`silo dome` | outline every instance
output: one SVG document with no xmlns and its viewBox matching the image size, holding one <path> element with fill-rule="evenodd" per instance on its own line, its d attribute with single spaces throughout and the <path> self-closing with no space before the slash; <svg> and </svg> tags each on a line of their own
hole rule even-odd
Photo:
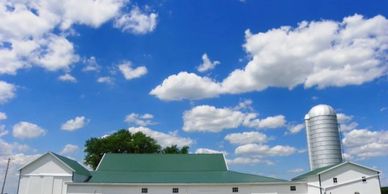
<svg viewBox="0 0 388 194">
<path fill-rule="evenodd" d="M 336 115 L 336 113 L 335 111 L 331 106 L 323 104 L 319 104 L 321 105 L 317 105 L 310 109 L 310 111 L 308 113 L 308 117 L 311 118 L 316 116 L 327 115 Z"/>
<path fill-rule="evenodd" d="M 336 164 L 342 162 L 342 154 L 340 140 L 337 117 L 335 111 L 332 107 L 328 105 L 321 104 L 315 106 L 305 115 L 305 120 L 308 148 L 310 166 L 311 170 L 327 166 Z"/>
</svg>

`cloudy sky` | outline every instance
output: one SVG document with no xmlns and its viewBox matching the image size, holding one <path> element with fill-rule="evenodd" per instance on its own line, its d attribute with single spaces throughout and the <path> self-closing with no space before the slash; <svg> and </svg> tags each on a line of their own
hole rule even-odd
<svg viewBox="0 0 388 194">
<path fill-rule="evenodd" d="M 382 184 L 388 185 L 388 167 L 385 162 L 388 158 L 388 3 L 384 1 L 305 1 L 299 0 L 271 1 L 235 0 L 221 1 L 199 1 L 59 0 L 19 0 L 15 1 L 0 0 L 0 177 L 4 174 L 7 158 L 12 157 L 10 176 L 6 191 L 15 194 L 17 167 L 41 154 L 50 151 L 65 155 L 82 162 L 84 142 L 91 137 L 100 137 L 125 127 L 132 132 L 141 131 L 153 137 L 163 146 L 175 144 L 180 146 L 189 145 L 191 153 L 225 153 L 230 169 L 288 179 L 308 170 L 308 164 L 303 117 L 312 106 L 323 103 L 333 106 L 337 112 L 341 125 L 344 155 L 346 159 L 378 169 L 383 172 Z"/>
</svg>

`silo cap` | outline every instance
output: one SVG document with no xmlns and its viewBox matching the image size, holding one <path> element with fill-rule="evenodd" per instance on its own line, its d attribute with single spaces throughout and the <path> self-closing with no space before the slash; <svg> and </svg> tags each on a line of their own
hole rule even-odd
<svg viewBox="0 0 388 194">
<path fill-rule="evenodd" d="M 317 116 L 328 115 L 336 115 L 336 113 L 335 111 L 331 106 L 323 104 L 319 104 L 321 105 L 317 105 L 310 109 L 309 114 L 308 112 L 308 116 L 309 118 Z"/>
</svg>

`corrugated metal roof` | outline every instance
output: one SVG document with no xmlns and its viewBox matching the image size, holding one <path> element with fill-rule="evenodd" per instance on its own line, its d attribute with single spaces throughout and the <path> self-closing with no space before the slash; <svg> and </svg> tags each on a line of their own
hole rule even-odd
<svg viewBox="0 0 388 194">
<path fill-rule="evenodd" d="M 73 160 L 63 156 L 59 155 L 55 153 L 51 152 L 51 154 L 52 154 L 75 171 L 73 172 L 80 175 L 90 176 L 90 172 L 84 167 L 77 162 Z"/>
<path fill-rule="evenodd" d="M 119 172 L 128 171 L 156 172 L 165 171 L 169 172 L 178 171 L 223 171 L 227 170 L 223 155 L 221 154 L 117 154 L 109 153 L 104 156 L 99 165 L 97 171 L 121 171 Z"/>
<path fill-rule="evenodd" d="M 106 154 L 101 161 L 97 170 L 93 172 L 89 183 L 247 183 L 270 182 L 285 182 L 285 180 L 256 175 L 241 173 L 228 170 L 223 155 L 221 154 Z"/>
</svg>

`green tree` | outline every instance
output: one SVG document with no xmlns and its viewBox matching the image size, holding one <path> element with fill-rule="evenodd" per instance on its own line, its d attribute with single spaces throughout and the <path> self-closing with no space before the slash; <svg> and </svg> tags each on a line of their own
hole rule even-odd
<svg viewBox="0 0 388 194">
<path fill-rule="evenodd" d="M 173 146 L 169 146 L 162 149 L 162 153 L 169 154 L 188 154 L 189 148 L 188 146 L 183 146 L 182 148 L 178 148 L 177 145 L 171 145 Z"/>
<path fill-rule="evenodd" d="M 122 129 L 108 136 L 99 138 L 94 137 L 87 140 L 85 144 L 85 164 L 90 165 L 95 170 L 101 159 L 105 153 L 163 153 L 170 154 L 174 153 L 183 154 L 187 154 L 190 147 L 186 146 L 178 149 L 177 145 L 173 145 L 162 149 L 162 147 L 158 144 L 156 140 L 148 136 L 141 132 L 131 134 L 127 129 Z"/>
</svg>

